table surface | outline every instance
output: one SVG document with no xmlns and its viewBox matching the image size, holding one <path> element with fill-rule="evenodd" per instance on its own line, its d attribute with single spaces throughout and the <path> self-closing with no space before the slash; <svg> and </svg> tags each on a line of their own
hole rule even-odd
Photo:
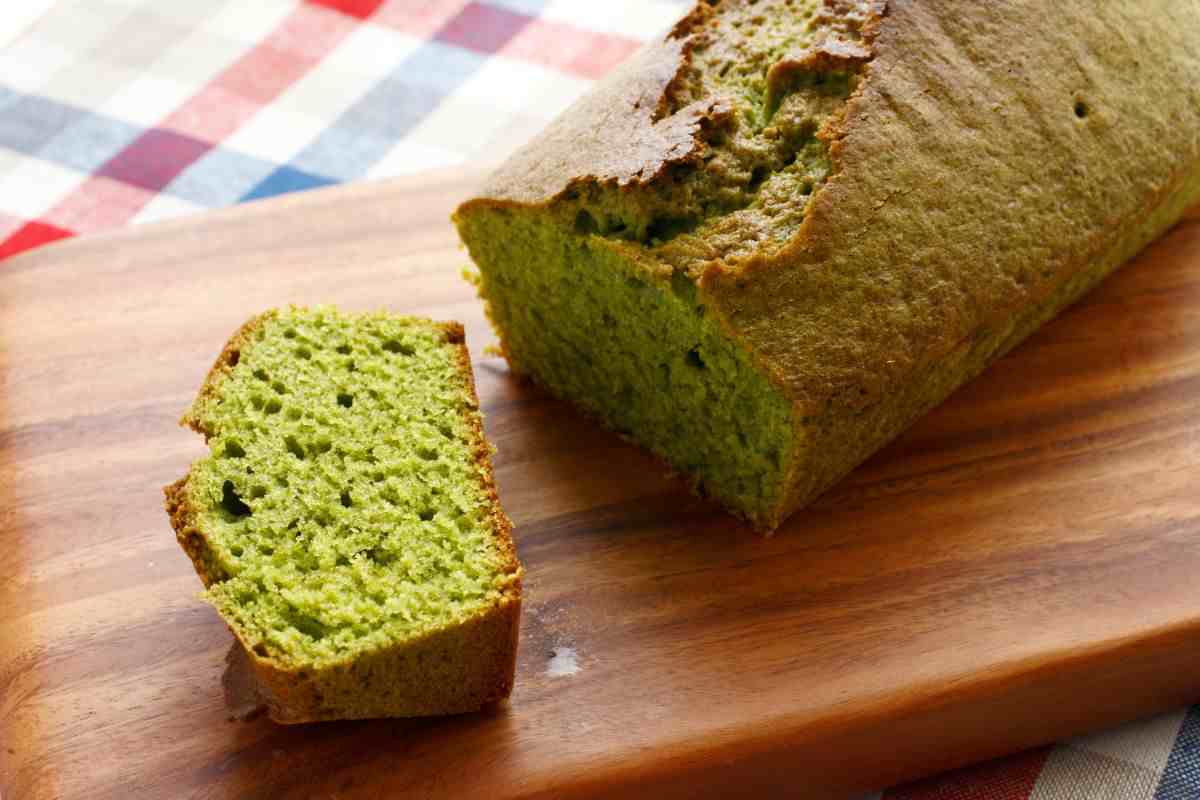
<svg viewBox="0 0 1200 800">
<path fill-rule="evenodd" d="M 507 372 L 503 361 L 482 351 L 493 340 L 471 289 L 458 276 L 465 259 L 446 217 L 479 176 L 455 171 L 421 179 L 319 190 L 193 218 L 59 243 L 11 259 L 0 272 L 0 570 L 0 793 L 15 798 L 482 796 L 582 796 L 601 791 L 661 797 L 804 788 L 813 797 L 882 786 L 1185 704 L 1200 696 L 1200 414 L 1200 214 L 1194 213 L 1140 258 L 979 378 L 773 537 L 764 539 L 688 492 L 649 457 Z M 249 315 L 286 302 L 334 302 L 350 309 L 385 308 L 465 322 L 502 494 L 528 574 L 516 689 L 511 702 L 489 713 L 437 720 L 336 723 L 288 728 L 226 721 L 219 678 L 231 637 L 215 612 L 197 599 L 200 584 L 173 539 L 159 491 L 203 451 L 199 438 L 175 425 L 227 334 Z"/>
</svg>

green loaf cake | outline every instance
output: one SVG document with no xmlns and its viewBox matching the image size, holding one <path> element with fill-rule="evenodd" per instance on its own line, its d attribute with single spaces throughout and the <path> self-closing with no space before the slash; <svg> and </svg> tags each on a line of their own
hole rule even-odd
<svg viewBox="0 0 1200 800">
<path fill-rule="evenodd" d="M 257 689 L 272 719 L 285 723 L 387 716 L 410 716 L 467 712 L 507 696 L 513 683 L 522 580 L 506 516 L 499 507 L 461 326 L 379 314 L 344 315 L 330 309 L 270 311 L 248 322 L 226 346 L 183 422 L 205 436 L 211 453 L 194 464 L 186 478 L 166 488 L 166 506 L 180 542 L 206 586 L 206 598 L 216 607 L 245 649 Z"/>
<path fill-rule="evenodd" d="M 595 89 L 496 172 L 480 196 L 459 207 L 454 220 L 479 270 L 480 289 L 511 366 L 658 454 L 708 494 L 765 529 L 772 529 L 1162 233 L 1200 196 L 1200 3 L 1195 0 L 1017 0 L 1001 3 L 942 0 L 707 0 Z"/>
</svg>

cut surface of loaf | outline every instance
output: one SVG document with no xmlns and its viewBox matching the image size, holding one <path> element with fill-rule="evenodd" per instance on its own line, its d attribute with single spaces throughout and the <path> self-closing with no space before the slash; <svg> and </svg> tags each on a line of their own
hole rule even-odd
<svg viewBox="0 0 1200 800">
<path fill-rule="evenodd" d="M 460 206 L 454 221 L 479 270 L 479 286 L 511 366 L 667 459 L 699 488 L 764 529 L 774 528 L 1168 228 L 1200 194 L 1200 3 L 1195 0 L 1027 1 L 1003 4 L 926 0 L 721 0 L 699 3 L 672 31 L 637 55 L 496 172 L 481 195 Z"/>
<path fill-rule="evenodd" d="M 183 422 L 205 436 L 211 453 L 194 464 L 186 477 L 166 489 L 168 511 L 179 540 L 206 586 L 206 595 L 244 646 L 268 713 L 279 722 L 467 712 L 508 696 L 512 686 L 520 607 L 521 576 L 508 521 L 499 506 L 461 326 L 382 314 L 349 315 L 327 308 L 270 311 L 250 321 L 230 339 Z"/>
</svg>

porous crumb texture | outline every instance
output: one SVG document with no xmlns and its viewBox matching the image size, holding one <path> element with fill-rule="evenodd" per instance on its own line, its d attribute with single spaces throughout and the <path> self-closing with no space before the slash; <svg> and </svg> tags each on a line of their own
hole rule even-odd
<svg viewBox="0 0 1200 800">
<path fill-rule="evenodd" d="M 479 288 L 512 366 L 664 457 L 697 487 L 764 529 L 776 527 L 1168 228 L 1200 191 L 1200 5 L 1169 0 L 996 4 L 932 0 L 702 0 L 663 38 L 650 44 L 497 170 L 479 196 L 461 205 L 455 219 L 480 273 Z"/>
<path fill-rule="evenodd" d="M 250 651 L 281 669 L 351 663 L 360 656 L 449 629 L 511 598 L 518 580 L 516 564 L 492 490 L 470 375 L 458 329 L 383 314 L 343 315 L 330 309 L 292 310 L 256 318 L 230 345 L 185 420 L 206 436 L 211 452 L 192 467 L 185 489 L 192 530 L 203 535 L 201 570 L 208 585 L 207 595 Z"/>
<path fill-rule="evenodd" d="M 791 409 L 736 344 L 725 337 L 717 323 L 697 300 L 694 284 L 682 275 L 666 276 L 635 269 L 600 236 L 580 237 L 561 227 L 538 225 L 525 214 L 470 217 L 461 222 L 474 256 L 484 267 L 483 286 L 491 317 L 503 334 L 504 349 L 515 370 L 533 375 L 542 385 L 572 400 L 618 432 L 636 438 L 690 478 L 696 488 L 735 507 L 749 509 L 770 506 L 777 498 L 791 443 Z M 520 253 L 539 260 L 540 269 L 528 269 Z"/>
</svg>

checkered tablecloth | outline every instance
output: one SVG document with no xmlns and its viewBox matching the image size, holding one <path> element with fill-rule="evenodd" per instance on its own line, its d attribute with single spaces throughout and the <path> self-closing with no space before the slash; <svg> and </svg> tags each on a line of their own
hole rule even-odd
<svg viewBox="0 0 1200 800">
<path fill-rule="evenodd" d="M 56 239 L 352 180 L 400 175 L 472 160 L 497 161 L 553 118 L 594 81 L 680 15 L 687 0 L 136 0 L 0 0 L 0 259 Z M 1200 706 L 882 793 L 887 800 L 1092 800 L 1200 800 Z"/>
<path fill-rule="evenodd" d="M 546 124 L 595 80 L 635 50 L 649 32 L 662 29 L 680 13 L 675 0 L 598 0 L 588 1 L 331 0 L 303 3 L 286 0 L 0 0 L 0 258 L 63 236 L 88 233 L 350 180 L 394 176 L 482 158 L 495 161 Z"/>
</svg>

